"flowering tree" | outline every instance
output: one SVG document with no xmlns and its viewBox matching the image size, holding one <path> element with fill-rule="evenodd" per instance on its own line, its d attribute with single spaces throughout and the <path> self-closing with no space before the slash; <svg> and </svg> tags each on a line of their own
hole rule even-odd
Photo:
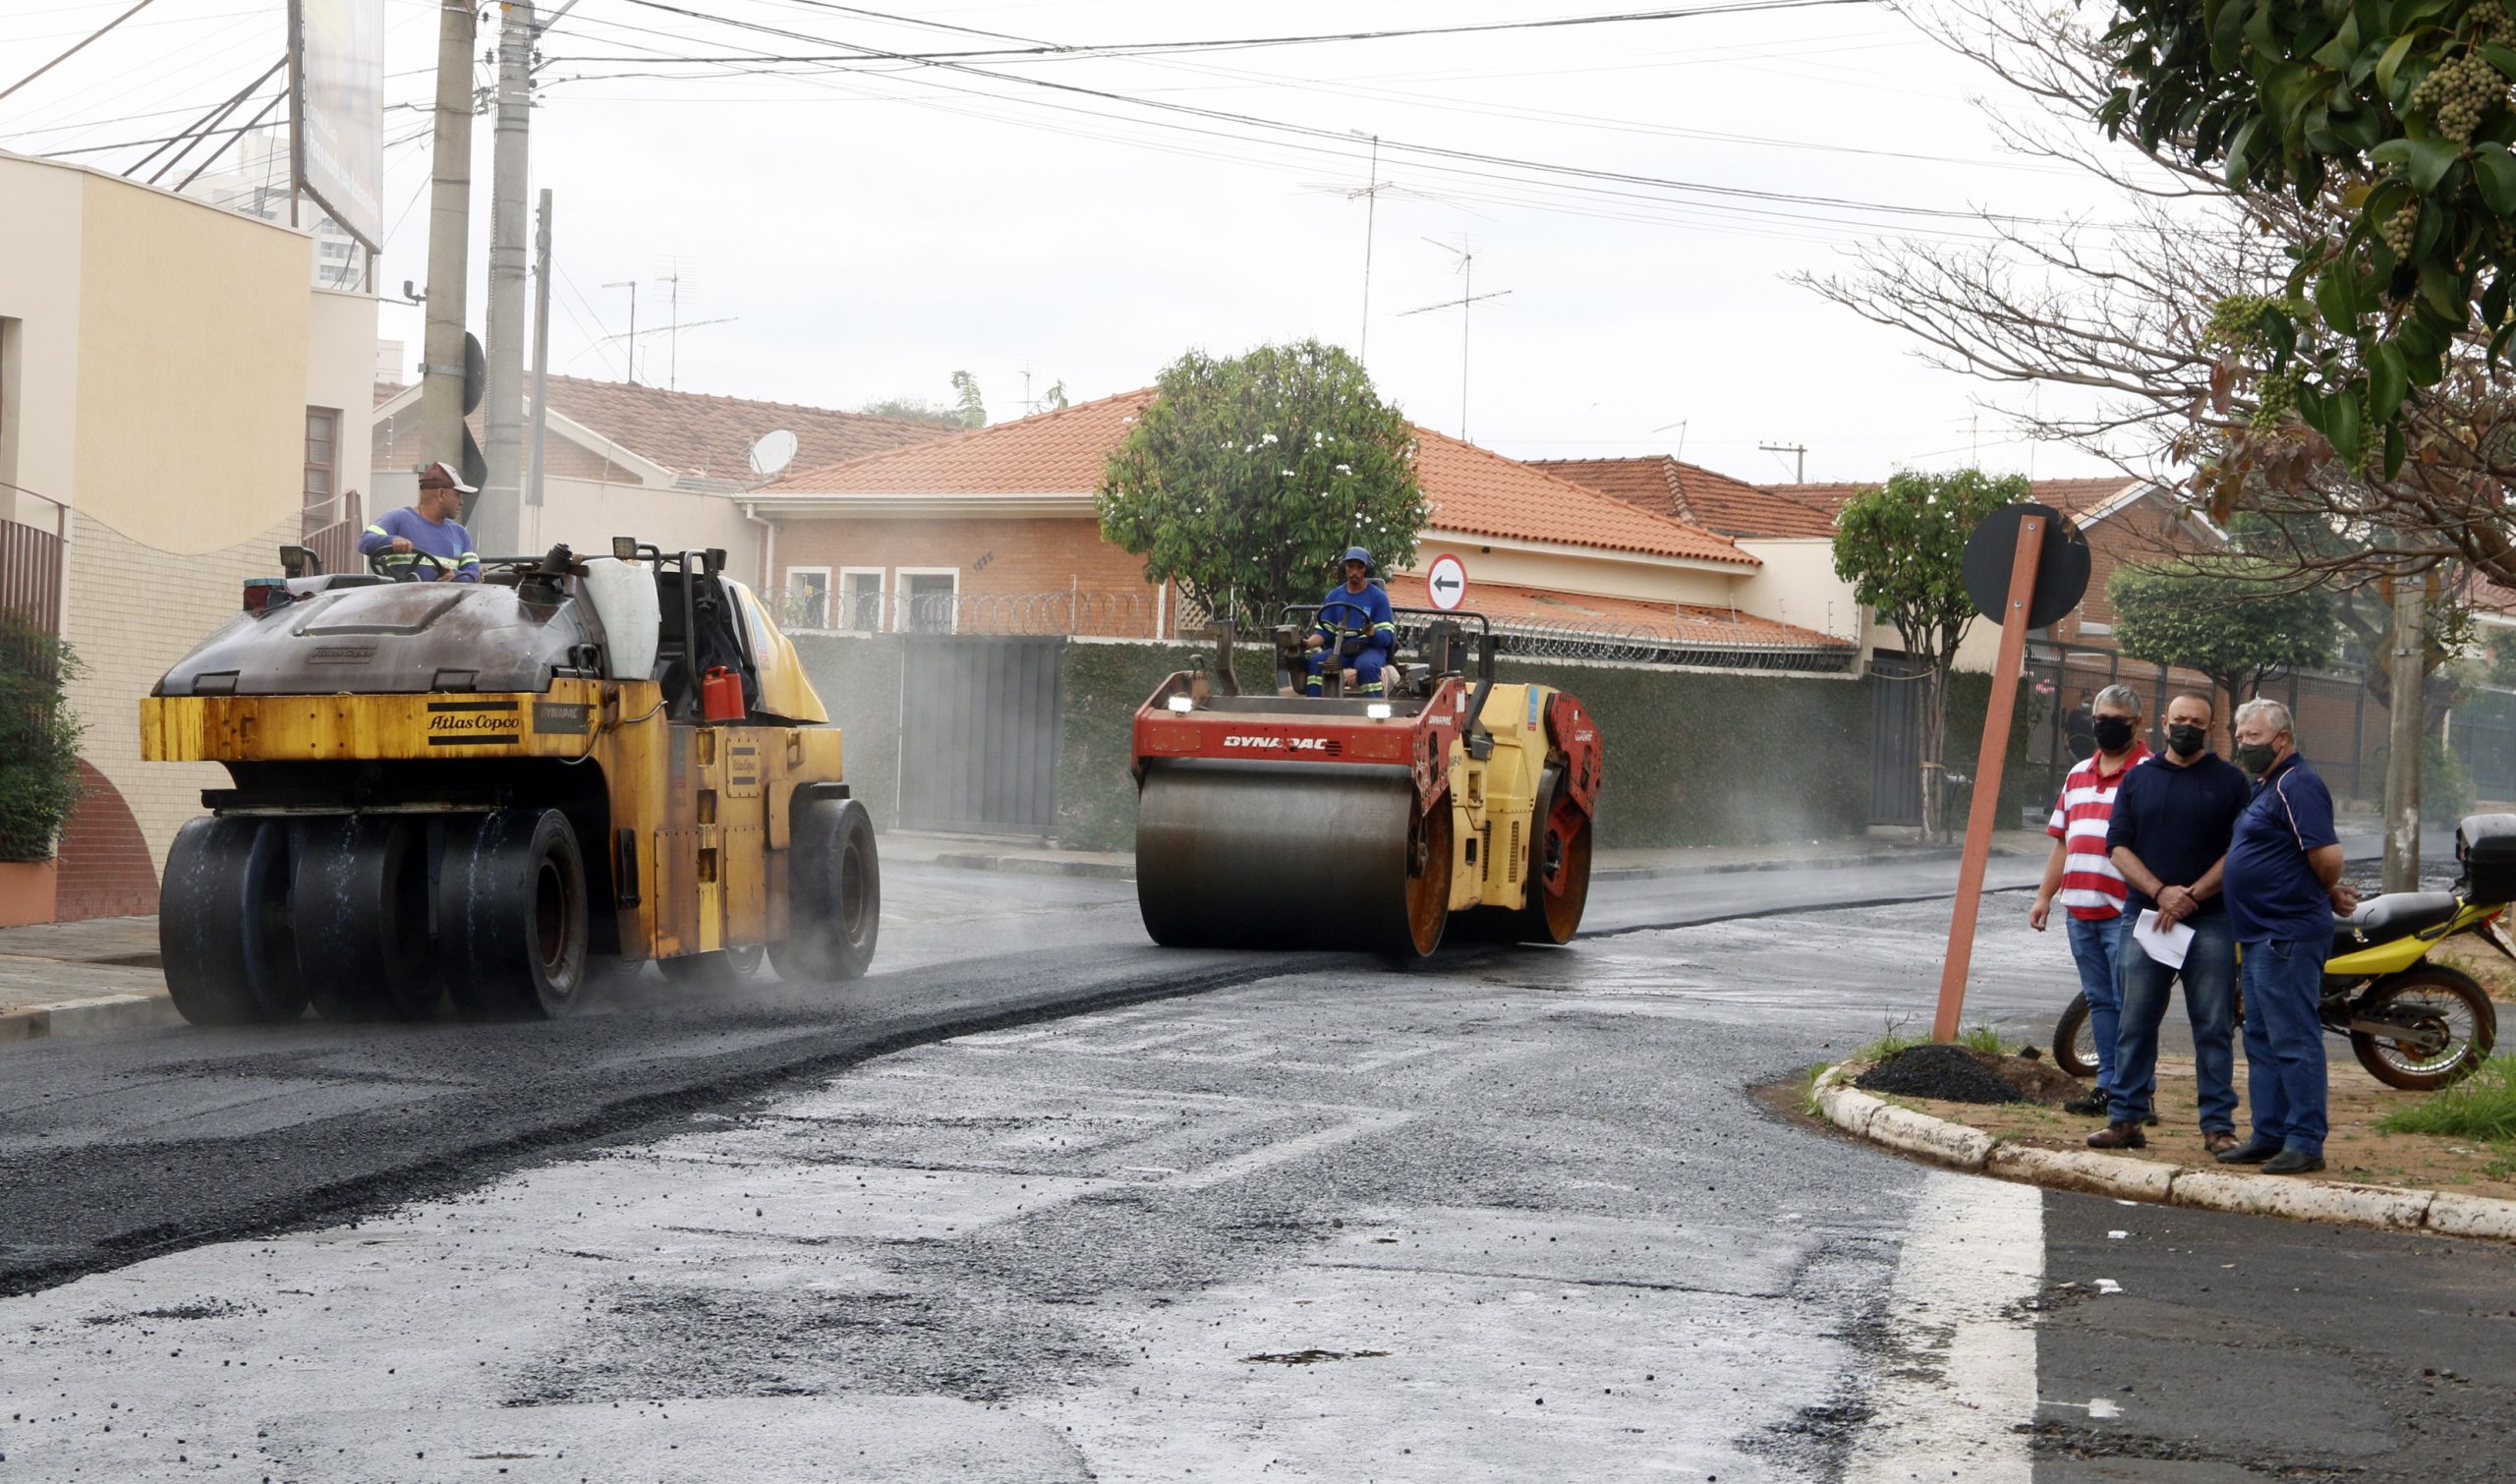
<svg viewBox="0 0 2516 1484">
<path fill-rule="evenodd" d="M 1161 373 L 1154 399 L 1108 460 L 1097 501 L 1103 535 L 1144 559 L 1148 582 L 1176 581 L 1190 599 L 1216 617 L 1267 624 L 1286 603 L 1317 599 L 1347 545 L 1364 544 L 1384 568 L 1407 565 L 1430 512 L 1413 468 L 1414 432 L 1401 412 L 1380 400 L 1361 366 L 1341 349 L 1308 340 L 1220 360 L 1193 349 Z"/>
</svg>

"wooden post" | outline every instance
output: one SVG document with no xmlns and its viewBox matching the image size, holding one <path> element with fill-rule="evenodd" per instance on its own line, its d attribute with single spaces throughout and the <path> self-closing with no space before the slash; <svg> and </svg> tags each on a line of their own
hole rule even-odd
<svg viewBox="0 0 2516 1484">
<path fill-rule="evenodd" d="M 2029 610 L 2040 556 L 2045 517 L 2030 516 L 2021 519 L 2007 597 L 2001 618 L 2001 639 L 1992 674 L 1969 824 L 1933 1030 L 1934 1041 L 1952 1042 L 1958 1034 L 1988 856 L 2026 646 Z"/>
</svg>

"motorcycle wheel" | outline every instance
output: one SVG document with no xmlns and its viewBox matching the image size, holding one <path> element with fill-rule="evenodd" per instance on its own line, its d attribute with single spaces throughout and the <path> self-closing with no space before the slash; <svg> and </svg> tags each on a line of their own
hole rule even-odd
<svg viewBox="0 0 2516 1484">
<path fill-rule="evenodd" d="M 2350 1006 L 2354 1016 L 2363 1017 L 2378 1009 L 2434 1020 L 2444 1028 L 2447 1043 L 2440 1049 L 2426 1055 L 2395 1040 L 2354 1030 L 2349 1033 L 2353 1051 L 2364 1067 L 2385 1085 L 2406 1090 L 2432 1090 L 2453 1084 L 2479 1068 L 2494 1049 L 2495 1015 L 2489 999 L 2475 980 L 2457 970 L 2434 964 L 2425 964 L 2383 982 Z"/>
<path fill-rule="evenodd" d="M 2051 1048 L 2056 1066 L 2065 1072 L 2082 1079 L 2093 1079 L 2100 1070 L 2087 1001 L 2084 994 L 2075 995 L 2055 1025 Z"/>
</svg>

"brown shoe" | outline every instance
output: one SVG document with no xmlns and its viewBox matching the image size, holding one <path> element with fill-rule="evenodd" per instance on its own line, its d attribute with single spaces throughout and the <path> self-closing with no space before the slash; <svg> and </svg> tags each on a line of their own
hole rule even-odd
<svg viewBox="0 0 2516 1484">
<path fill-rule="evenodd" d="M 2214 1131 L 2203 1136 L 2202 1141 L 2205 1152 L 2214 1158 L 2227 1151 L 2236 1148 L 2239 1142 L 2234 1134 L 2228 1131 Z"/>
<path fill-rule="evenodd" d="M 2112 1122 L 2104 1129 L 2089 1135 L 2086 1141 L 2088 1147 L 2101 1150 L 2145 1148 L 2146 1138 L 2139 1122 Z"/>
</svg>

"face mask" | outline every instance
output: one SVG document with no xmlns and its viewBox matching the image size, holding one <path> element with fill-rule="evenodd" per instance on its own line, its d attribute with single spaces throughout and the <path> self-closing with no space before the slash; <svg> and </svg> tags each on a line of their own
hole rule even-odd
<svg viewBox="0 0 2516 1484">
<path fill-rule="evenodd" d="M 2259 777 L 2264 774 L 2274 764 L 2276 751 L 2272 744 L 2239 744 L 2235 750 L 2236 761 L 2248 774 Z"/>
<path fill-rule="evenodd" d="M 2135 727 L 2129 719 L 2117 717 L 2097 717 L 2092 724 L 2092 731 L 2099 750 L 2106 753 L 2119 753 L 2128 748 L 2134 739 Z"/>
<path fill-rule="evenodd" d="M 2205 748 L 2207 737 L 2205 728 L 2197 725 L 2183 724 L 2169 727 L 2167 734 L 2170 746 L 2174 752 L 2180 756 L 2191 757 L 2200 754 Z"/>
</svg>

